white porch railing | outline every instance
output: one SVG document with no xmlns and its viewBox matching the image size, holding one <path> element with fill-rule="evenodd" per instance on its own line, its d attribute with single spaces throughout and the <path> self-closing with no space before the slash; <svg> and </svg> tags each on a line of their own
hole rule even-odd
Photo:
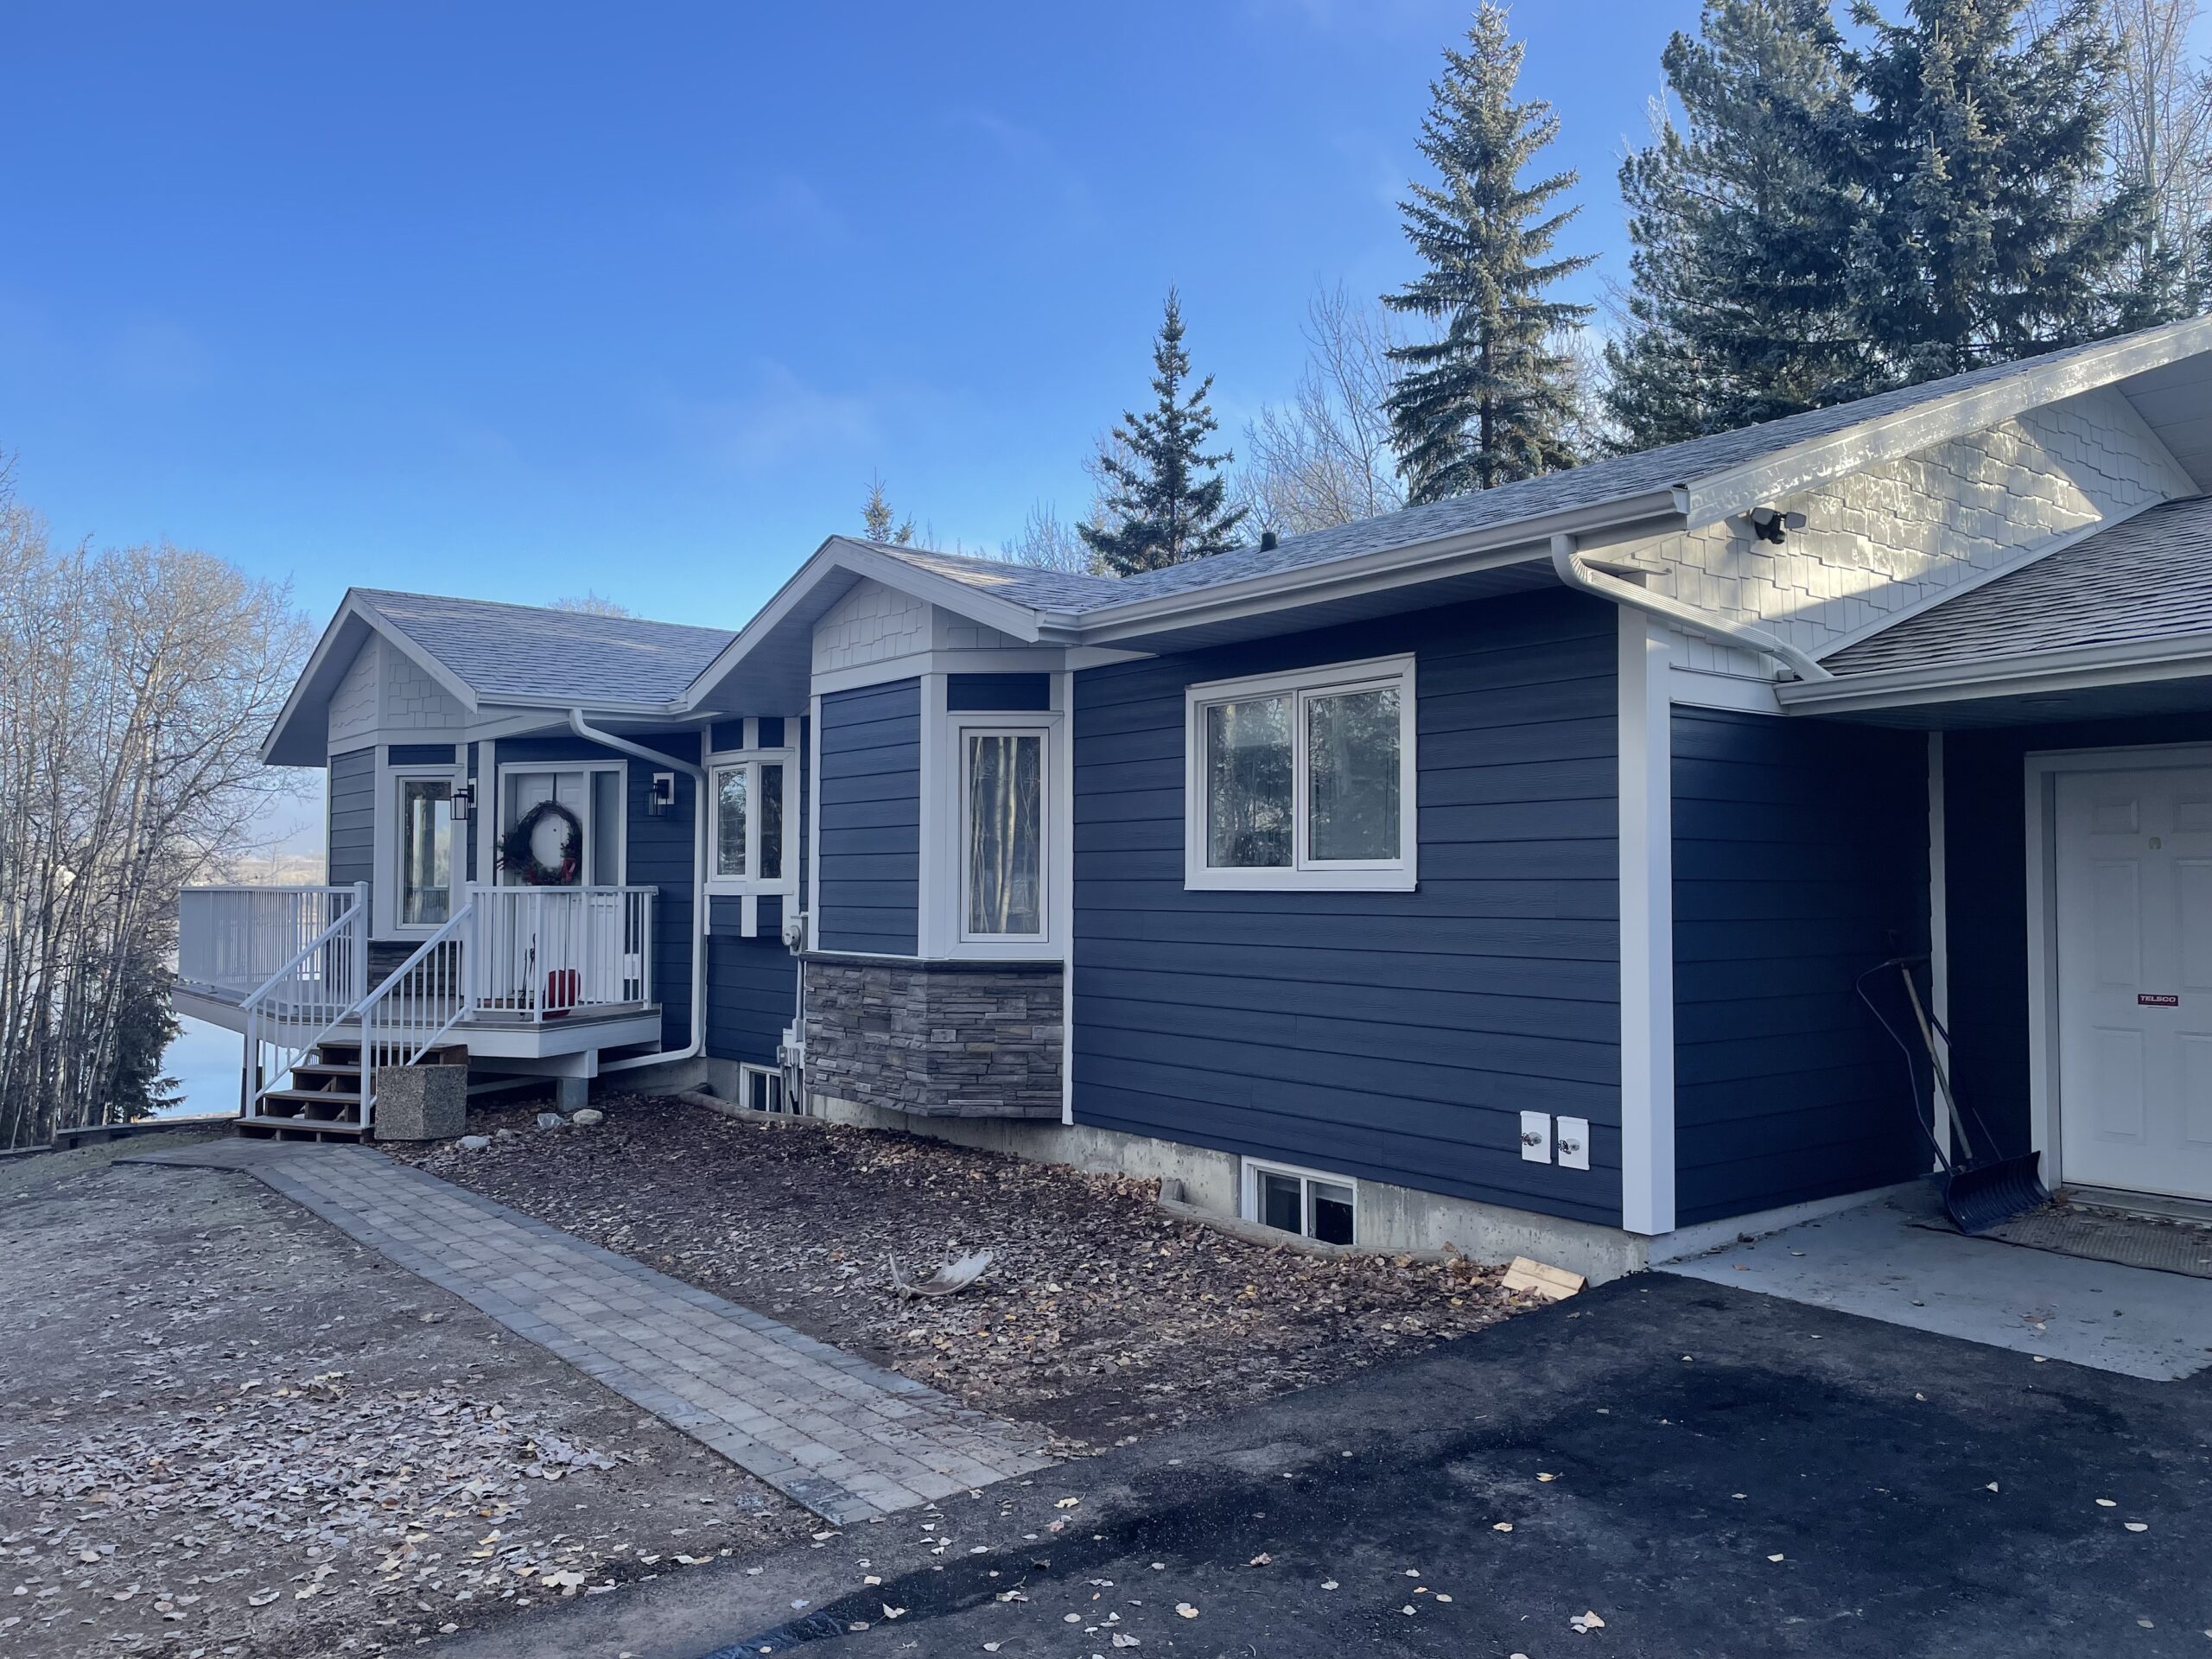
<svg viewBox="0 0 2212 1659">
<path fill-rule="evenodd" d="M 462 1024 L 531 1025 L 652 1003 L 653 887 L 510 887 L 471 885 L 458 912 L 377 985 L 369 983 L 369 888 L 355 887 L 208 887 L 188 889 L 180 896 L 179 979 L 180 988 L 237 1004 L 245 1014 L 246 1078 L 241 1099 L 251 1116 L 270 1092 L 288 1086 L 293 1068 L 319 1045 L 334 1039 L 363 1045 L 361 1122 L 371 1119 L 375 1069 L 413 1063 Z"/>
<path fill-rule="evenodd" d="M 366 929 L 366 885 L 346 887 L 202 887 L 185 889 L 180 895 L 178 979 L 187 986 L 239 1000 L 251 995 L 290 968 L 310 944 L 321 938 L 342 913 L 353 910 Z"/>
<path fill-rule="evenodd" d="M 350 889 L 301 891 L 346 893 L 350 902 L 239 1001 L 245 1018 L 242 1111 L 254 1114 L 270 1092 L 289 1083 L 293 1067 L 353 1013 L 367 988 L 369 894 L 365 883 Z M 284 918 L 315 913 L 314 905 L 256 904 L 288 890 L 218 889 L 219 901 L 213 906 L 218 931 L 227 939 L 266 940 L 267 933 L 224 925 L 257 912 Z M 182 968 L 190 919 L 188 912 L 181 917 L 180 979 L 187 978 Z M 200 959 L 221 956 L 207 950 L 202 940 Z M 181 898 L 211 890 L 188 890 Z"/>
<path fill-rule="evenodd" d="M 415 950 L 407 960 L 366 995 L 360 1003 L 360 1118 L 365 1132 L 372 1125 L 378 1068 L 416 1064 L 469 1014 L 470 1000 L 467 992 L 467 942 L 474 926 L 474 898 Z"/>
<path fill-rule="evenodd" d="M 469 907 L 474 917 L 469 957 L 469 995 L 474 1017 L 537 1023 L 582 1011 L 652 1002 L 652 887 L 472 887 Z"/>
</svg>

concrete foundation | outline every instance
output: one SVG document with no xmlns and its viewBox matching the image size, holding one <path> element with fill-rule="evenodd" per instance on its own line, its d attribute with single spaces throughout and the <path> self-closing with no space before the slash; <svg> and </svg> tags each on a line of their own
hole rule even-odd
<svg viewBox="0 0 2212 1659">
<path fill-rule="evenodd" d="M 468 1068 L 456 1065 L 425 1065 L 379 1069 L 376 1074 L 373 1135 L 378 1141 L 416 1141 L 453 1139 L 466 1132 Z"/>
<path fill-rule="evenodd" d="M 1439 1249 L 1448 1243 L 1475 1261 L 1498 1265 L 1524 1255 L 1585 1274 L 1594 1284 L 1640 1270 L 1647 1265 L 1649 1240 L 1618 1230 L 1362 1179 L 1357 1185 L 1358 1247 L 1389 1251 Z M 1185 1204 L 1217 1216 L 1238 1217 L 1243 1208 L 1242 1160 L 1234 1154 L 1080 1125 L 1001 1120 L 955 1119 L 887 1110 L 837 1097 L 809 1093 L 808 1111 L 832 1122 L 908 1132 L 1040 1162 L 1061 1163 L 1095 1172 L 1178 1181 Z"/>
</svg>

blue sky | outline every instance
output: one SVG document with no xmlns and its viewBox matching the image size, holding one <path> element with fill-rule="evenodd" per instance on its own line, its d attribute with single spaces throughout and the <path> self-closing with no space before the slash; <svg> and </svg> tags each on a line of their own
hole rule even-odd
<svg viewBox="0 0 2212 1659">
<path fill-rule="evenodd" d="M 870 472 L 944 540 L 996 544 L 1039 499 L 1079 510 L 1090 439 L 1144 392 L 1148 339 L 1172 281 L 1229 435 L 1298 376 L 1301 314 L 1317 283 L 1377 293 L 1409 271 L 1395 211 L 1440 45 L 1465 31 L 1468 5 L 1402 1 L 1072 5 L 10 6 L 0 153 L 9 156 L 0 288 L 0 449 L 16 455 L 18 491 L 64 537 L 121 544 L 166 537 L 284 578 L 320 620 L 350 582 L 537 601 L 593 588 L 649 615 L 737 626 L 828 531 L 853 526 Z M 1568 243 L 1603 256 L 1584 289 L 1625 275 L 1614 171 L 1624 143 L 1641 138 L 1667 30 L 1695 21 L 1689 0 L 1522 0 L 1513 22 L 1529 44 L 1523 87 L 1556 102 L 1586 209 Z"/>
</svg>

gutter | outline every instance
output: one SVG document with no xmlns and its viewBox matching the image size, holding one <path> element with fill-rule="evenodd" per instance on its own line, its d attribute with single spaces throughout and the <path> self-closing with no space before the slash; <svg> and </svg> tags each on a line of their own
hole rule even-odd
<svg viewBox="0 0 2212 1659">
<path fill-rule="evenodd" d="M 690 1042 L 683 1048 L 605 1063 L 598 1069 L 604 1073 L 688 1060 L 703 1053 L 705 1034 L 706 982 L 705 943 L 711 909 L 705 891 L 708 791 L 704 768 L 589 725 L 580 706 L 568 709 L 568 724 L 573 734 L 659 767 L 684 772 L 695 781 L 694 866 L 692 892 L 697 909 L 697 926 L 693 930 Z"/>
<path fill-rule="evenodd" d="M 1551 537 L 1551 559 L 1555 572 L 1564 584 L 1613 603 L 1657 616 L 1722 643 L 1764 652 L 1782 661 L 1802 681 L 1809 683 L 1833 680 L 1834 676 L 1802 651 L 1764 630 L 1726 618 L 1649 591 L 1633 582 L 1594 569 L 1579 554 L 1575 537 L 1562 533 Z"/>
</svg>

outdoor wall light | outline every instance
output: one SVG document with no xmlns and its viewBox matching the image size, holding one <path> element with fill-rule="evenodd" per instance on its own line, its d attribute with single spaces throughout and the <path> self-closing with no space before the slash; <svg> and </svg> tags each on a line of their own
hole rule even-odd
<svg viewBox="0 0 2212 1659">
<path fill-rule="evenodd" d="M 1775 507 L 1764 505 L 1753 509 L 1747 517 L 1754 534 L 1761 539 L 1778 544 L 1785 542 L 1786 531 L 1803 529 L 1808 522 L 1802 512 L 1784 512 Z"/>
<path fill-rule="evenodd" d="M 450 820 L 456 823 L 467 822 L 473 817 L 476 801 L 476 785 L 473 780 L 458 785 L 453 791 L 450 798 Z"/>
<path fill-rule="evenodd" d="M 671 772 L 656 772 L 652 776 L 648 804 L 649 810 L 652 816 L 663 816 L 673 808 L 676 797 L 676 775 Z"/>
</svg>

